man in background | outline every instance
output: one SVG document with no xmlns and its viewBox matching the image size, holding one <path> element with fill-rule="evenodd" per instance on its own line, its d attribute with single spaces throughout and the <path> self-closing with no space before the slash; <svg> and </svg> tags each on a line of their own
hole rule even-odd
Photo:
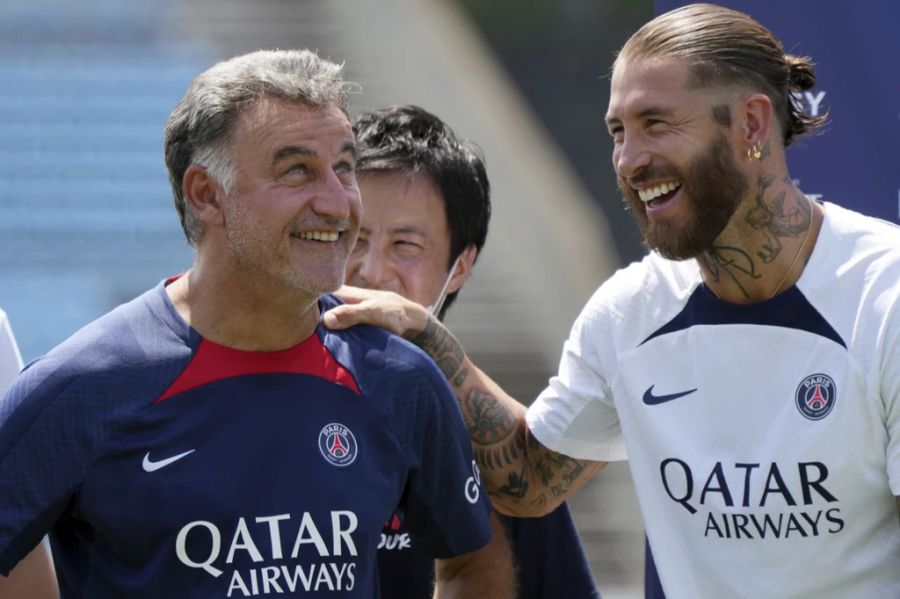
<svg viewBox="0 0 900 599">
<path fill-rule="evenodd" d="M 458 139 L 452 130 L 436 116 L 416 106 L 399 106 L 360 115 L 355 121 L 358 149 L 357 172 L 363 204 L 361 231 L 348 265 L 346 283 L 365 288 L 393 291 L 421 304 L 442 320 L 469 276 L 485 243 L 491 211 L 489 182 L 482 158 L 471 145 Z M 568 506 L 564 504 L 548 515 L 537 519 L 521 519 L 499 516 L 503 529 L 508 534 L 517 565 L 517 595 L 520 599 L 585 598 L 598 597 Z M 394 599 L 420 599 L 429 597 L 433 583 L 433 561 L 409 541 L 405 515 L 401 510 L 386 524 L 378 554 L 382 597 Z"/>
</svg>

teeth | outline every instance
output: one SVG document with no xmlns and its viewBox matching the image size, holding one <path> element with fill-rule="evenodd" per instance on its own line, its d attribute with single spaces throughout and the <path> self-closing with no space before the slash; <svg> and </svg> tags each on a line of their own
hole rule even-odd
<svg viewBox="0 0 900 599">
<path fill-rule="evenodd" d="M 307 240 L 312 240 L 330 242 L 338 241 L 339 236 L 339 232 L 319 231 L 302 231 L 297 236 L 302 239 Z"/>
<path fill-rule="evenodd" d="M 639 197 L 643 202 L 647 203 L 660 196 L 670 192 L 678 188 L 681 184 L 675 181 L 669 181 L 648 189 L 638 190 Z"/>
</svg>

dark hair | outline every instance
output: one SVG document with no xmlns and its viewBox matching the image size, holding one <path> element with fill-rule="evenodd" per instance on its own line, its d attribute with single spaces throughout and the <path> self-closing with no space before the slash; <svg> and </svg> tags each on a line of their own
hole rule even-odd
<svg viewBox="0 0 900 599">
<path fill-rule="evenodd" d="M 450 253 L 448 270 L 465 248 L 474 244 L 479 253 L 485 244 L 491 212 L 490 186 L 482 156 L 475 146 L 469 142 L 458 139 L 449 126 L 436 116 L 417 106 L 407 105 L 392 107 L 359 115 L 354 124 L 358 148 L 357 174 L 376 171 L 412 174 L 425 173 L 440 191 L 450 232 Z M 439 316 L 443 316 L 456 297 L 456 292 L 448 295 Z"/>
<path fill-rule="evenodd" d="M 218 63 L 194 79 L 183 97 L 173 110 L 165 126 L 164 144 L 166 164 L 176 206 L 186 238 L 191 245 L 196 245 L 201 233 L 199 223 L 183 196 L 182 183 L 185 172 L 191 164 L 201 164 L 230 194 L 234 176 L 229 144 L 240 113 L 251 108 L 263 98 L 277 98 L 316 108 L 334 105 L 346 112 L 348 91 L 354 86 L 342 80 L 342 66 L 328 61 L 308 50 L 260 50 Z"/>
<path fill-rule="evenodd" d="M 788 146 L 796 136 L 812 131 L 827 121 L 828 113 L 816 117 L 806 114 L 794 94 L 810 89 L 815 85 L 815 72 L 809 58 L 785 54 L 781 42 L 767 29 L 747 14 L 712 4 L 691 4 L 663 14 L 645 24 L 627 41 L 617 57 L 613 68 L 622 61 L 672 57 L 686 60 L 691 65 L 693 78 L 688 84 L 698 87 L 719 86 L 744 86 L 765 94 L 770 98 L 781 129 L 784 146 Z"/>
</svg>

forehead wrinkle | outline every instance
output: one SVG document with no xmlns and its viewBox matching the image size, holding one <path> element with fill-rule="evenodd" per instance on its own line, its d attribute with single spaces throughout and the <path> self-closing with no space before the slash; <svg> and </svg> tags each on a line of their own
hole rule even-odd
<svg viewBox="0 0 900 599">
<path fill-rule="evenodd" d="M 281 148 L 275 152 L 272 162 L 275 163 L 287 157 L 298 155 L 313 157 L 318 156 L 317 152 L 310 148 L 303 146 L 290 145 L 292 146 L 286 146 Z"/>
</svg>

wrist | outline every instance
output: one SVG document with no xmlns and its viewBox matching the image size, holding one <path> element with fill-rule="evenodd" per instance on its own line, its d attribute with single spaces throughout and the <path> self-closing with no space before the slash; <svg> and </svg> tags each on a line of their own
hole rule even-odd
<svg viewBox="0 0 900 599">
<path fill-rule="evenodd" d="M 440 325 L 437 320 L 425 307 L 413 302 L 409 302 L 406 311 L 406 324 L 404 332 L 402 336 L 406 339 L 415 343 L 415 339 L 419 337 L 428 329 L 432 329 Z"/>
</svg>

